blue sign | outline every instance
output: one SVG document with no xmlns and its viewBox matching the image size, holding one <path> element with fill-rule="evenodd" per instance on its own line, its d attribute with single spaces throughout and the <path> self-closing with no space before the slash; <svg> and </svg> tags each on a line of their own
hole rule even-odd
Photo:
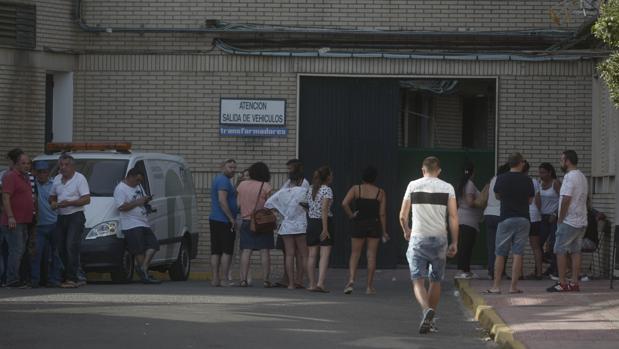
<svg viewBox="0 0 619 349">
<path fill-rule="evenodd" d="M 288 129 L 284 127 L 220 127 L 220 136 L 246 137 L 286 137 L 288 133 Z"/>
</svg>

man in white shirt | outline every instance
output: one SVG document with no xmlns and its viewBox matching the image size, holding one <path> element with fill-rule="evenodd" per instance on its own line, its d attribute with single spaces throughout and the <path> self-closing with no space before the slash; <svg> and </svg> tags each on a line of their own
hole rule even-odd
<svg viewBox="0 0 619 349">
<path fill-rule="evenodd" d="M 141 184 L 144 179 L 144 174 L 140 172 L 137 168 L 132 168 L 128 172 L 124 180 L 117 185 L 114 191 L 114 198 L 116 206 L 120 212 L 120 226 L 125 238 L 128 251 L 133 255 L 137 262 L 136 270 L 143 283 L 148 284 L 158 284 L 161 282 L 155 279 L 148 274 L 150 263 L 156 251 L 159 251 L 159 243 L 151 228 L 147 218 L 148 211 L 145 206 L 153 197 L 145 195 Z"/>
<path fill-rule="evenodd" d="M 579 277 L 580 272 L 582 241 L 588 224 L 586 203 L 588 192 L 587 180 L 583 173 L 577 169 L 578 158 L 576 152 L 572 150 L 567 150 L 562 153 L 560 160 L 562 169 L 565 173 L 560 191 L 559 209 L 554 252 L 556 254 L 559 280 L 556 284 L 548 288 L 547 292 L 579 292 Z M 573 282 L 568 282 L 566 278 L 568 252 L 571 256 Z"/>
<path fill-rule="evenodd" d="M 90 194 L 88 182 L 84 176 L 75 170 L 75 160 L 71 155 L 63 153 L 59 159 L 59 173 L 54 179 L 49 199 L 51 208 L 58 211 L 57 227 L 53 241 L 60 254 L 65 270 L 65 281 L 60 286 L 64 288 L 76 288 L 80 286 L 78 275 L 80 268 L 80 255 L 82 235 L 85 223 L 84 206 L 90 204 Z"/>
<path fill-rule="evenodd" d="M 440 283 L 444 277 L 446 256 L 456 256 L 459 227 L 457 211 L 457 202 L 453 186 L 437 178 L 441 172 L 439 159 L 435 157 L 429 157 L 423 160 L 422 168 L 423 178 L 410 182 L 403 199 L 400 214 L 400 221 L 404 234 L 405 239 L 409 241 L 407 253 L 413 288 L 417 300 L 423 311 L 423 318 L 419 327 L 419 332 L 423 334 L 430 332 L 435 328 L 433 321 L 440 296 L 441 288 Z M 451 235 L 451 243 L 448 247 L 447 227 L 447 214 L 449 219 L 449 228 Z M 426 277 L 430 281 L 428 290 L 424 287 Z M 409 219 L 412 208 L 412 229 L 409 223 Z"/>
</svg>

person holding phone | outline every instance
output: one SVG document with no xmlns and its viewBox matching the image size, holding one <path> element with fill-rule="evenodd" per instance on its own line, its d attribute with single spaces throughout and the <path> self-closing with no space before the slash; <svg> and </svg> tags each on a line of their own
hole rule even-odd
<svg viewBox="0 0 619 349">
<path fill-rule="evenodd" d="M 148 210 L 146 206 L 152 199 L 152 196 L 145 194 L 141 185 L 144 179 L 144 175 L 138 168 L 132 168 L 128 172 L 124 180 L 117 185 L 114 191 L 114 197 L 115 203 L 120 213 L 120 221 L 121 229 L 124 235 L 128 250 L 134 257 L 137 263 L 136 270 L 143 283 L 148 284 L 158 284 L 161 282 L 148 274 L 150 263 L 154 255 L 159 249 L 159 243 L 150 226 L 147 218 Z"/>
</svg>

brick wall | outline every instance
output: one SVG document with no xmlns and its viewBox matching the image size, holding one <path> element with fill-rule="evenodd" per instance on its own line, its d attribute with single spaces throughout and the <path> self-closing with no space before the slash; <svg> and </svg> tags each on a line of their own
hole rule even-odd
<svg viewBox="0 0 619 349">
<path fill-rule="evenodd" d="M 208 1 L 190 0 L 160 1 L 128 0 L 83 0 L 83 14 L 90 25 L 114 26 L 183 27 L 200 27 L 207 18 L 232 23 L 252 23 L 256 24 L 313 27 L 327 27 L 353 29 L 426 30 L 476 31 L 491 30 L 524 30 L 557 27 L 550 18 L 549 10 L 553 7 L 570 13 L 571 21 L 563 23 L 558 27 L 577 27 L 582 19 L 581 13 L 576 11 L 578 7 L 571 3 L 566 7 L 560 6 L 557 0 L 532 1 L 452 0 L 418 0 L 414 1 L 396 0 L 340 0 L 336 1 L 244 0 L 212 0 Z"/>
<path fill-rule="evenodd" d="M 0 161 L 4 166 L 7 151 L 15 147 L 20 147 L 32 157 L 43 151 L 45 116 L 45 72 L 39 69 L 0 64 Z"/>
</svg>

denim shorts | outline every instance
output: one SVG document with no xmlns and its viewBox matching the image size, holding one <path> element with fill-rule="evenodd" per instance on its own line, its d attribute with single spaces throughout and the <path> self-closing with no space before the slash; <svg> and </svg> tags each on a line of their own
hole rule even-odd
<svg viewBox="0 0 619 349">
<path fill-rule="evenodd" d="M 568 253 L 580 253 L 582 246 L 582 241 L 587 227 L 576 228 L 564 223 L 562 223 L 557 225 L 557 228 L 555 236 L 554 253 L 558 255 L 564 255 Z"/>
<path fill-rule="evenodd" d="M 434 282 L 443 281 L 446 262 L 447 246 L 448 245 L 447 236 L 441 236 L 437 237 L 433 236 L 426 237 L 419 235 L 411 235 L 407 252 L 407 258 L 409 265 L 411 280 L 427 278 Z"/>
<path fill-rule="evenodd" d="M 514 255 L 523 255 L 525 246 L 529 237 L 530 223 L 527 218 L 519 217 L 511 217 L 513 218 L 508 218 L 502 221 L 498 224 L 496 235 L 495 250 L 495 255 L 497 256 L 508 257 L 510 249 Z"/>
</svg>

